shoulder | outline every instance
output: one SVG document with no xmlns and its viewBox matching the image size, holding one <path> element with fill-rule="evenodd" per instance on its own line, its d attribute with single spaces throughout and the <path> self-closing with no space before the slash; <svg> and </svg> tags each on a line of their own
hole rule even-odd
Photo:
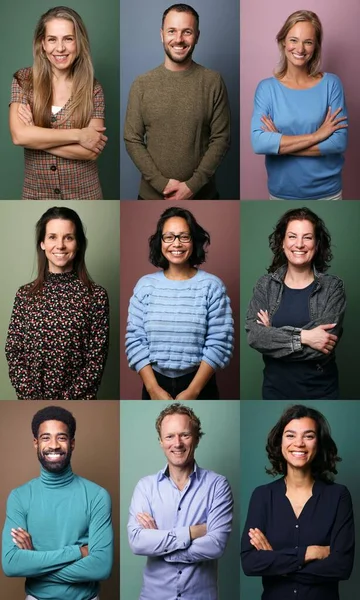
<svg viewBox="0 0 360 600">
<path fill-rule="evenodd" d="M 78 475 L 74 475 L 74 479 L 76 483 L 86 489 L 87 497 L 92 501 L 101 502 L 105 504 L 106 506 L 110 504 L 111 506 L 111 498 L 109 492 L 104 488 L 92 481 L 82 477 Z"/>
<path fill-rule="evenodd" d="M 25 67 L 27 68 L 22 68 L 15 72 L 13 77 L 21 84 L 23 82 L 31 80 L 32 76 L 32 67 Z"/>
<path fill-rule="evenodd" d="M 30 291 L 34 283 L 35 282 L 30 282 L 18 288 L 17 292 L 16 293 L 16 297 L 19 299 L 26 299 L 30 297 L 29 295 L 29 291 Z"/>
<path fill-rule="evenodd" d="M 348 489 L 345 485 L 341 484 L 331 481 L 324 481 L 320 480 L 316 482 L 316 488 L 324 499 L 328 502 L 332 501 L 333 502 L 338 503 L 342 501 L 348 501 L 351 505 L 351 495 Z"/>
<path fill-rule="evenodd" d="M 255 488 L 252 494 L 252 501 L 266 502 L 269 499 L 275 494 L 283 493 L 284 489 L 283 477 L 275 480 L 269 483 L 259 486 Z"/>
<path fill-rule="evenodd" d="M 278 86 L 278 82 L 276 78 L 273 76 L 272 77 L 261 80 L 257 85 L 255 94 L 266 94 L 273 90 Z"/>
<path fill-rule="evenodd" d="M 140 88 L 144 85 L 148 84 L 161 78 L 164 73 L 164 65 L 160 65 L 155 68 L 148 71 L 140 75 L 133 81 L 132 86 L 133 89 Z"/>
<path fill-rule="evenodd" d="M 272 273 L 262 275 L 256 282 L 255 285 L 255 289 L 264 291 L 268 289 L 274 279 Z"/>
<path fill-rule="evenodd" d="M 222 280 L 218 277 L 199 268 L 198 273 L 197 280 L 202 283 L 206 285 L 209 285 L 215 289 L 218 289 L 222 291 L 225 291 L 225 286 Z"/>
<path fill-rule="evenodd" d="M 103 89 L 100 83 L 97 79 L 94 79 L 94 81 L 93 94 L 96 95 L 102 94 L 103 96 Z"/>
<path fill-rule="evenodd" d="M 38 478 L 34 478 L 12 490 L 11 491 L 8 497 L 8 503 L 20 503 L 24 502 L 32 496 L 34 491 L 38 484 L 40 480 L 39 476 Z"/>
<path fill-rule="evenodd" d="M 224 475 L 217 473 L 211 470 L 203 469 L 197 465 L 197 469 L 200 479 L 205 480 L 207 483 L 214 484 L 221 487 L 223 489 L 230 489 L 230 485 L 227 479 Z"/>
<path fill-rule="evenodd" d="M 166 279 L 163 275 L 163 271 L 159 271 L 142 276 L 137 282 L 134 289 L 134 294 L 138 294 L 143 291 L 148 292 L 151 288 L 157 287 L 161 284 L 164 287 L 166 287 Z"/>
<path fill-rule="evenodd" d="M 106 301 L 108 300 L 108 294 L 105 288 L 93 282 L 92 285 L 92 293 L 94 298 L 97 302 Z"/>
<path fill-rule="evenodd" d="M 321 273 L 323 274 L 319 274 L 319 279 L 323 287 L 331 290 L 340 289 L 344 289 L 344 282 L 342 279 L 335 275 L 327 273 Z"/>
<path fill-rule="evenodd" d="M 324 73 L 325 80 L 331 85 L 339 88 L 343 88 L 342 83 L 339 77 L 335 74 L 326 72 L 327 73 Z"/>
<path fill-rule="evenodd" d="M 193 68 L 194 74 L 201 77 L 210 82 L 214 82 L 216 83 L 223 82 L 221 74 L 217 71 L 208 68 L 195 62 L 193 62 Z"/>
</svg>

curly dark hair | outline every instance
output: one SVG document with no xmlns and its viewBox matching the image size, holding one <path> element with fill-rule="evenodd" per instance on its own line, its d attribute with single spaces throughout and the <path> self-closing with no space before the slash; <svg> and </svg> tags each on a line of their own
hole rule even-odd
<svg viewBox="0 0 360 600">
<path fill-rule="evenodd" d="M 156 231 L 149 239 L 149 249 L 150 247 L 149 259 L 152 264 L 165 270 L 169 267 L 169 263 L 162 253 L 161 248 L 162 239 L 161 238 L 165 221 L 173 217 L 179 217 L 185 219 L 189 227 L 193 245 L 193 250 L 188 263 L 193 267 L 202 264 L 206 259 L 206 252 L 205 248 L 210 244 L 210 234 L 200 226 L 191 212 L 185 209 L 178 207 L 170 207 L 162 213 L 157 223 Z"/>
<path fill-rule="evenodd" d="M 34 438 L 37 438 L 40 425 L 45 421 L 54 420 L 63 422 L 68 428 L 70 439 L 74 439 L 76 430 L 76 421 L 73 415 L 67 410 L 61 407 L 57 406 L 50 405 L 38 411 L 34 416 L 32 420 L 31 427 Z"/>
<path fill-rule="evenodd" d="M 196 438 L 197 443 L 205 433 L 201 430 L 201 423 L 199 418 L 195 414 L 191 408 L 180 403 L 173 403 L 162 410 L 156 421 L 155 426 L 160 440 L 161 437 L 161 425 L 164 418 L 169 415 L 178 414 L 186 415 L 190 418 L 192 426 L 192 430 Z"/>
<path fill-rule="evenodd" d="M 279 420 L 269 433 L 266 448 L 269 460 L 272 466 L 270 469 L 266 468 L 266 472 L 274 476 L 279 475 L 286 475 L 287 471 L 287 463 L 282 454 L 281 446 L 283 433 L 287 424 L 294 419 L 300 419 L 306 417 L 313 419 L 316 423 L 317 435 L 317 452 L 315 457 L 311 464 L 312 475 L 316 478 L 326 481 L 332 481 L 333 477 L 329 473 L 337 474 L 336 463 L 342 460 L 337 453 L 337 447 L 331 436 L 331 431 L 330 426 L 323 414 L 312 408 L 302 405 L 292 405 L 285 410 Z"/>
<path fill-rule="evenodd" d="M 314 225 L 314 229 L 316 242 L 316 250 L 313 261 L 313 264 L 319 272 L 324 273 L 330 267 L 330 263 L 333 257 L 331 250 L 331 236 L 325 225 L 324 221 L 308 208 L 302 207 L 287 211 L 278 221 L 273 232 L 269 237 L 269 245 L 274 255 L 272 262 L 267 270 L 269 274 L 275 271 L 280 267 L 287 264 L 287 259 L 283 250 L 283 243 L 289 222 L 295 220 L 308 220 Z"/>
</svg>

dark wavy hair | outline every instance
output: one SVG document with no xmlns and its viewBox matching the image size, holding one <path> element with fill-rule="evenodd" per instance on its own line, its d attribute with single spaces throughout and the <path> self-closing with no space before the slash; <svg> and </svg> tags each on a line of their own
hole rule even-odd
<svg viewBox="0 0 360 600">
<path fill-rule="evenodd" d="M 283 432 L 288 423 L 294 419 L 300 419 L 306 417 L 313 419 L 316 423 L 317 445 L 317 452 L 315 457 L 311 464 L 311 470 L 314 478 L 330 481 L 334 478 L 329 474 L 337 474 L 336 463 L 342 460 L 337 453 L 337 447 L 331 436 L 331 431 L 330 426 L 323 414 L 312 408 L 302 405 L 292 405 L 285 410 L 276 424 L 269 433 L 267 441 L 266 449 L 269 461 L 272 465 L 270 469 L 266 468 L 266 472 L 274 476 L 279 475 L 286 475 L 287 471 L 287 462 L 283 456 L 281 448 Z"/>
<path fill-rule="evenodd" d="M 81 219 L 75 211 L 66 207 L 51 207 L 42 215 L 36 224 L 36 233 L 35 231 L 38 270 L 38 274 L 29 292 L 31 295 L 42 291 L 43 286 L 48 272 L 48 261 L 46 257 L 45 252 L 41 247 L 41 242 L 45 242 L 46 228 L 48 222 L 54 219 L 70 220 L 75 226 L 77 249 L 73 264 L 73 269 L 77 274 L 80 280 L 87 287 L 90 292 L 92 291 L 92 281 L 85 265 L 85 254 L 87 246 L 87 239 L 85 235 L 84 228 Z"/>
<path fill-rule="evenodd" d="M 210 244 L 210 234 L 200 226 L 191 212 L 185 209 L 178 207 L 170 207 L 162 213 L 157 223 L 156 231 L 149 239 L 149 249 L 150 247 L 149 259 L 152 264 L 165 270 L 169 267 L 169 263 L 162 253 L 161 248 L 162 239 L 161 238 L 164 225 L 166 220 L 173 217 L 179 217 L 185 219 L 189 227 L 193 245 L 193 250 L 188 263 L 193 267 L 202 264 L 206 259 L 206 252 L 205 248 Z"/>
<path fill-rule="evenodd" d="M 283 250 L 283 243 L 289 222 L 296 220 L 308 220 L 314 225 L 314 229 L 316 242 L 316 250 L 313 260 L 313 264 L 319 272 L 324 273 L 330 266 L 331 261 L 333 257 L 331 250 L 331 236 L 325 225 L 324 221 L 308 208 L 304 207 L 301 208 L 291 209 L 281 216 L 277 223 L 273 232 L 269 237 L 269 245 L 274 256 L 271 264 L 267 270 L 270 274 L 287 263 L 287 259 Z"/>
<path fill-rule="evenodd" d="M 188 4 L 178 3 L 179 4 L 174 4 L 165 10 L 162 17 L 162 30 L 163 28 L 165 19 L 168 13 L 172 10 L 174 10 L 178 12 L 186 12 L 191 14 L 195 17 L 197 25 L 197 30 L 199 30 L 199 15 L 195 9 L 189 5 Z"/>
<path fill-rule="evenodd" d="M 196 438 L 197 443 L 205 433 L 201 429 L 201 423 L 199 418 L 195 414 L 191 408 L 180 403 L 173 403 L 162 410 L 157 419 L 155 425 L 159 438 L 161 440 L 161 426 L 163 419 L 167 416 L 175 414 L 179 414 L 188 416 L 190 418 L 192 427 L 192 431 Z"/>
<path fill-rule="evenodd" d="M 37 438 L 40 425 L 45 421 L 54 420 L 62 422 L 68 427 L 69 434 L 70 440 L 74 439 L 76 430 L 76 421 L 73 415 L 67 410 L 62 407 L 50 405 L 38 411 L 34 416 L 32 420 L 31 427 L 34 438 Z"/>
</svg>

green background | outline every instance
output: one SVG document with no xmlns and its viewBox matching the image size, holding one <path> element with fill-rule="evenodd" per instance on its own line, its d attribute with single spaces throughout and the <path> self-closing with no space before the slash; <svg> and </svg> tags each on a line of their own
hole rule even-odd
<svg viewBox="0 0 360 600">
<path fill-rule="evenodd" d="M 133 555 L 128 545 L 127 534 L 128 512 L 133 491 L 137 482 L 144 476 L 156 473 L 166 465 L 166 460 L 159 444 L 155 424 L 156 418 L 168 403 L 161 402 L 129 401 L 121 401 L 120 416 L 120 482 L 121 496 L 120 519 L 120 551 L 121 559 L 120 572 L 121 600 L 136 600 L 139 596 L 142 583 L 142 572 L 147 558 Z M 239 438 L 240 422 L 240 403 L 236 401 L 196 401 L 187 403 L 201 420 L 202 429 L 205 433 L 196 451 L 196 460 L 201 467 L 217 472 L 227 477 L 234 495 L 234 512 L 233 529 L 224 555 L 219 561 L 219 600 L 234 600 L 239 598 L 239 554 L 240 550 L 239 539 L 239 490 L 240 442 Z"/>
<path fill-rule="evenodd" d="M 104 199 L 120 199 L 119 163 L 119 137 L 120 133 L 119 110 L 120 77 L 119 8 L 119 0 L 103 0 L 100 4 L 86 0 L 72 0 L 69 6 L 79 13 L 83 20 L 89 34 L 91 51 L 96 77 L 103 87 L 106 107 L 105 118 L 106 133 L 109 139 L 104 151 L 98 160 L 100 178 Z M 8 124 L 8 113 L 12 76 L 18 69 L 33 65 L 32 40 L 36 24 L 40 16 L 56 4 L 41 0 L 33 0 L 29 2 L 4 2 L 1 9 L 0 68 L 0 154 L 1 158 L 0 169 L 0 199 L 20 199 L 22 194 L 23 172 L 23 149 L 12 144 Z"/>
<path fill-rule="evenodd" d="M 261 399 L 263 361 L 260 353 L 248 346 L 244 327 L 247 308 L 256 282 L 266 271 L 271 262 L 272 256 L 268 243 L 268 237 L 272 232 L 278 219 L 288 210 L 306 206 L 323 219 L 332 237 L 332 249 L 334 257 L 328 272 L 344 279 L 347 301 L 343 335 L 336 352 L 340 381 L 340 398 L 349 399 L 356 399 L 360 397 L 360 387 L 355 376 L 359 367 L 359 343 L 360 335 L 359 302 L 360 292 L 359 257 L 360 202 L 351 201 L 321 202 L 266 201 L 241 201 L 241 224 L 240 291 L 241 331 L 240 398 L 246 400 Z"/>
<path fill-rule="evenodd" d="M 20 202 L 4 201 L 0 203 L 0 261 L 1 283 L 0 308 L 0 338 L 2 342 L 2 349 L 0 355 L 0 400 L 11 400 L 17 398 L 8 376 L 8 368 L 4 351 L 4 347 L 14 299 L 17 289 L 21 286 L 35 279 L 36 274 L 35 225 L 37 221 L 46 210 L 53 206 L 67 206 L 77 212 L 83 222 L 88 240 L 88 248 L 86 254 L 86 265 L 93 280 L 108 291 L 110 306 L 110 345 L 108 358 L 102 382 L 98 394 L 98 399 L 114 400 L 119 398 L 119 250 L 120 246 L 119 239 L 120 202 L 108 201 L 57 201 L 24 201 Z"/>
<path fill-rule="evenodd" d="M 288 405 L 281 401 L 263 401 L 260 405 L 258 401 L 241 402 L 240 448 L 241 452 L 241 489 L 240 500 L 241 522 L 241 532 L 244 527 L 250 498 L 252 493 L 256 487 L 270 482 L 274 479 L 265 473 L 265 466 L 269 466 L 265 447 L 268 434 Z M 339 456 L 344 460 L 338 466 L 337 482 L 347 486 L 351 494 L 354 508 L 356 536 L 358 541 L 360 533 L 360 523 L 358 517 L 358 507 L 360 503 L 360 475 L 357 468 L 359 449 L 358 441 L 359 437 L 358 426 L 360 419 L 360 406 L 359 402 L 343 401 L 331 401 L 321 400 L 301 402 L 318 410 L 329 420 L 333 438 L 338 448 Z M 341 600 L 353 600 L 358 597 L 360 585 L 360 557 L 357 551 L 351 580 L 340 583 L 340 594 Z M 261 577 L 246 577 L 241 570 L 241 600 L 260 600 L 262 590 Z M 259 405 L 261 408 L 261 418 L 259 418 Z"/>
</svg>

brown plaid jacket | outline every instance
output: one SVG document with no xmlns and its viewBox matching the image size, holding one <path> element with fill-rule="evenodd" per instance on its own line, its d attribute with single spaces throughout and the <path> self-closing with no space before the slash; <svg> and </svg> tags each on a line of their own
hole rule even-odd
<svg viewBox="0 0 360 600">
<path fill-rule="evenodd" d="M 66 200 L 73 199 L 102 199 L 102 194 L 96 161 L 67 159 L 55 156 L 45 151 L 24 148 L 25 164 L 25 174 L 22 198 L 35 200 L 40 199 L 62 199 Z M 32 105 L 32 94 L 26 96 L 22 85 L 29 77 L 31 73 L 31 68 L 25 68 L 18 71 L 12 81 L 11 96 L 11 103 L 15 102 Z M 105 107 L 103 90 L 100 84 L 95 81 L 94 92 L 94 106 L 92 118 L 104 118 Z M 51 128 L 73 128 L 73 123 L 66 116 L 70 100 L 52 117 Z"/>
</svg>

